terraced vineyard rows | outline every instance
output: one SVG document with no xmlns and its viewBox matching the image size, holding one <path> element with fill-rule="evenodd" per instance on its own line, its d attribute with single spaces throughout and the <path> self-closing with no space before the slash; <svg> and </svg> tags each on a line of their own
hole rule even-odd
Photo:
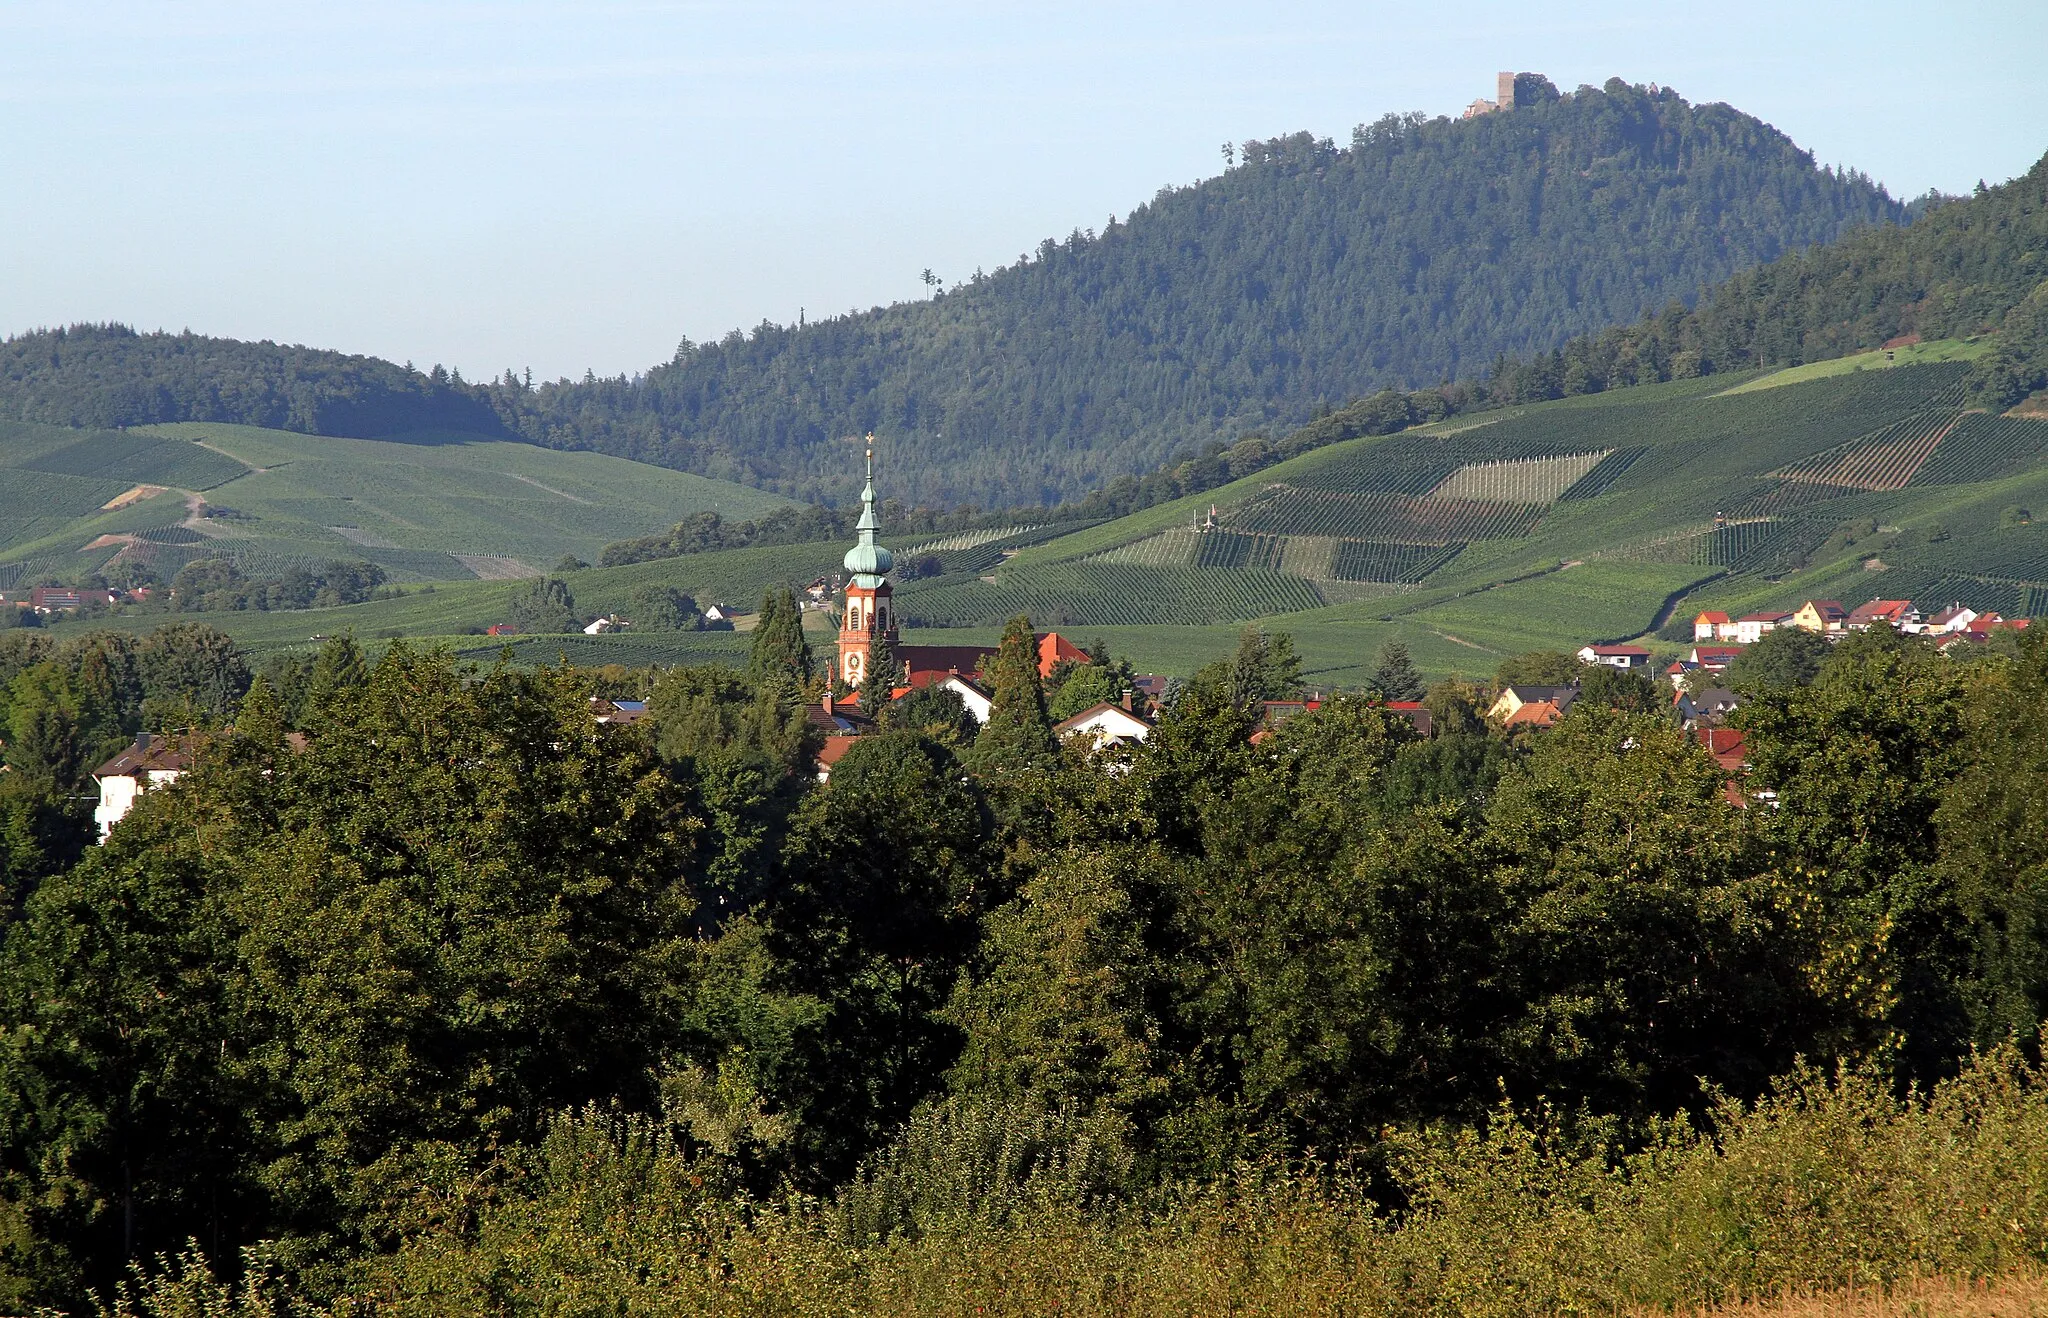
<svg viewBox="0 0 2048 1318">
<path fill-rule="evenodd" d="M 2048 524 L 2033 524 L 1911 549 L 1902 559 L 1902 566 L 1940 569 L 1997 579 L 2048 584 Z"/>
<path fill-rule="evenodd" d="M 1230 511 L 1232 528 L 1248 531 L 1441 544 L 1522 536 L 1533 530 L 1545 511 L 1542 505 L 1427 499 L 1379 493 L 1359 494 L 1316 489 L 1284 489 Z"/>
<path fill-rule="evenodd" d="M 1361 582 L 1411 583 L 1420 581 L 1452 560 L 1466 547 L 1463 543 L 1437 544 L 1413 544 L 1379 541 L 1340 541 L 1332 557 L 1330 574 L 1337 580 Z"/>
<path fill-rule="evenodd" d="M 1561 450 L 1567 454 L 1587 448 L 1582 444 L 1558 444 L 1547 437 L 1505 437 L 1490 426 L 1445 440 L 1423 435 L 1399 436 L 1335 455 L 1297 475 L 1288 483 L 1302 488 L 1358 493 L 1387 493 L 1423 497 L 1465 467 L 1526 459 L 1554 459 Z"/>
<path fill-rule="evenodd" d="M 1915 473 L 1912 485 L 1962 484 L 2001 477 L 2040 457 L 2048 447 L 2048 422 L 1971 413 L 1963 416 L 1930 458 Z"/>
<path fill-rule="evenodd" d="M 1196 538 L 1193 565 L 1203 567 L 1280 569 L 1285 542 L 1284 537 L 1258 534 L 1242 534 L 1221 529 L 1198 534 Z"/>
<path fill-rule="evenodd" d="M 7 540 L 18 541 L 27 538 L 13 533 L 14 522 L 45 518 L 72 518 L 92 512 L 126 490 L 127 484 L 121 481 L 16 468 L 0 470 L 0 522 L 8 526 Z"/>
<path fill-rule="evenodd" d="M 1556 497 L 1558 503 L 1592 498 L 1602 493 L 1649 450 L 1643 447 L 1633 446 L 1609 451 L 1604 458 L 1574 484 Z"/>
<path fill-rule="evenodd" d="M 1852 487 L 1788 480 L 1780 483 L 1731 510 L 1731 516 L 1746 518 L 1779 514 L 1853 495 L 1862 492 Z"/>
<path fill-rule="evenodd" d="M 1282 612 L 1321 607 L 1325 600 L 1309 581 L 1267 569 L 1195 568 L 1148 568 L 1135 565 L 1094 561 L 1049 565 L 993 583 L 975 582 L 899 594 L 898 607 L 906 624 L 914 626 L 991 626 L 1022 612 L 1040 624 L 1117 626 L 1235 622 Z"/>
<path fill-rule="evenodd" d="M 1870 491 L 1903 489 L 1956 424 L 1959 413 L 1944 411 L 1920 413 L 1847 444 L 1824 452 L 1773 473 L 1787 480 Z"/>
<path fill-rule="evenodd" d="M 1702 566 L 1729 566 L 1757 556 L 1785 539 L 1790 523 L 1768 519 L 1755 519 L 1695 530 L 1625 547 L 1609 556 L 1629 561 Z"/>
<path fill-rule="evenodd" d="M 1548 504 L 1556 501 L 1610 454 L 1603 451 L 1553 456 L 1523 458 L 1467 465 L 1459 469 L 1428 493 L 1430 498 L 1442 500 L 1474 500 L 1505 503 Z"/>
</svg>

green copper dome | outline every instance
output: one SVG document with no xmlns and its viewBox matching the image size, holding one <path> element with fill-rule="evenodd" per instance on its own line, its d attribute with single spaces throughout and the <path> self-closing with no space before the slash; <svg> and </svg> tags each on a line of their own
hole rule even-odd
<svg viewBox="0 0 2048 1318">
<path fill-rule="evenodd" d="M 867 457 L 867 482 L 862 492 L 863 512 L 856 525 L 860 541 L 844 556 L 843 565 L 852 578 L 849 584 L 871 590 L 880 586 L 884 577 L 893 567 L 893 556 L 890 550 L 876 543 L 875 536 L 881 526 L 874 505 L 875 492 L 872 482 L 872 449 L 870 445 Z"/>
</svg>

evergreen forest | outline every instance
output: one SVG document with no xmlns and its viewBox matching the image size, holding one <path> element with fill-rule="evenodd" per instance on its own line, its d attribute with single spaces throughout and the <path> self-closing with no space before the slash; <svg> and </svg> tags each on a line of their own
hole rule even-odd
<svg viewBox="0 0 2048 1318">
<path fill-rule="evenodd" d="M 1096 753 L 1052 737 L 1055 715 L 1129 690 L 1130 669 L 1102 646 L 1041 676 L 1029 620 L 1015 619 L 985 672 L 994 705 L 981 727 L 943 690 L 872 708 L 876 723 L 818 780 L 820 673 L 787 593 L 770 593 L 745 668 L 479 668 L 397 642 L 373 658 L 347 639 L 250 669 L 203 624 L 150 636 L 0 634 L 0 875 L 0 1308 L 152 1315 L 522 1313 L 1624 1313 L 1826 1286 L 2048 1268 L 2048 1085 L 2038 1045 L 2048 998 L 2048 637 L 1956 657 L 1882 629 L 1740 675 L 1747 772 L 1734 780 L 1637 676 L 1602 673 L 1553 729 L 1502 730 L 1470 684 L 1422 684 L 1405 650 L 1383 650 L 1371 690 L 1271 723 L 1267 704 L 1301 690 L 1289 638 L 1248 628 L 1235 655 L 1174 684 L 1145 743 Z M 89 770 L 142 728 L 183 727 L 198 766 L 89 846 Z M 1570 655 L 1527 654 L 1496 682 L 1576 672 Z M 650 700 L 637 723 L 593 720 L 596 696 Z M 1428 733 L 1381 699 L 1421 695 Z"/>
</svg>

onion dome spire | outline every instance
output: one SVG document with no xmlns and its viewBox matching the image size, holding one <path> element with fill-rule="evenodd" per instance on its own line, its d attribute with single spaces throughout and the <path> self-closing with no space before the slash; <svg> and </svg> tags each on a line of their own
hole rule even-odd
<svg viewBox="0 0 2048 1318">
<path fill-rule="evenodd" d="M 873 483 L 873 436 L 871 432 L 867 437 L 866 466 L 866 483 L 862 492 L 863 510 L 856 526 L 860 541 L 844 556 L 843 565 L 852 578 L 850 584 L 871 590 L 881 586 L 883 577 L 893 568 L 893 556 L 888 549 L 877 544 L 875 538 L 881 524 L 875 508 L 875 491 Z"/>
</svg>

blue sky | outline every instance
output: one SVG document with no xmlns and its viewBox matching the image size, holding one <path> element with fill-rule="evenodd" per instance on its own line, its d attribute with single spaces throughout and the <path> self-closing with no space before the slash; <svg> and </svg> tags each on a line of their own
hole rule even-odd
<svg viewBox="0 0 2048 1318">
<path fill-rule="evenodd" d="M 245 3 L 240 0 L 0 2 L 0 333 L 85 319 L 313 344 L 490 374 L 529 366 L 539 377 L 632 371 L 668 357 L 678 339 L 919 296 L 924 267 L 952 281 L 1219 169 L 1221 142 L 1307 129 L 1337 138 L 1387 111 L 1454 113 L 1507 68 L 1544 72 L 1565 89 L 1617 75 L 1755 112 L 1831 163 L 1861 167 L 1901 196 L 2012 177 L 2048 150 L 2048 101 L 2040 82 L 2048 3 L 1800 3 L 1071 4 L 749 3 Z"/>
</svg>

